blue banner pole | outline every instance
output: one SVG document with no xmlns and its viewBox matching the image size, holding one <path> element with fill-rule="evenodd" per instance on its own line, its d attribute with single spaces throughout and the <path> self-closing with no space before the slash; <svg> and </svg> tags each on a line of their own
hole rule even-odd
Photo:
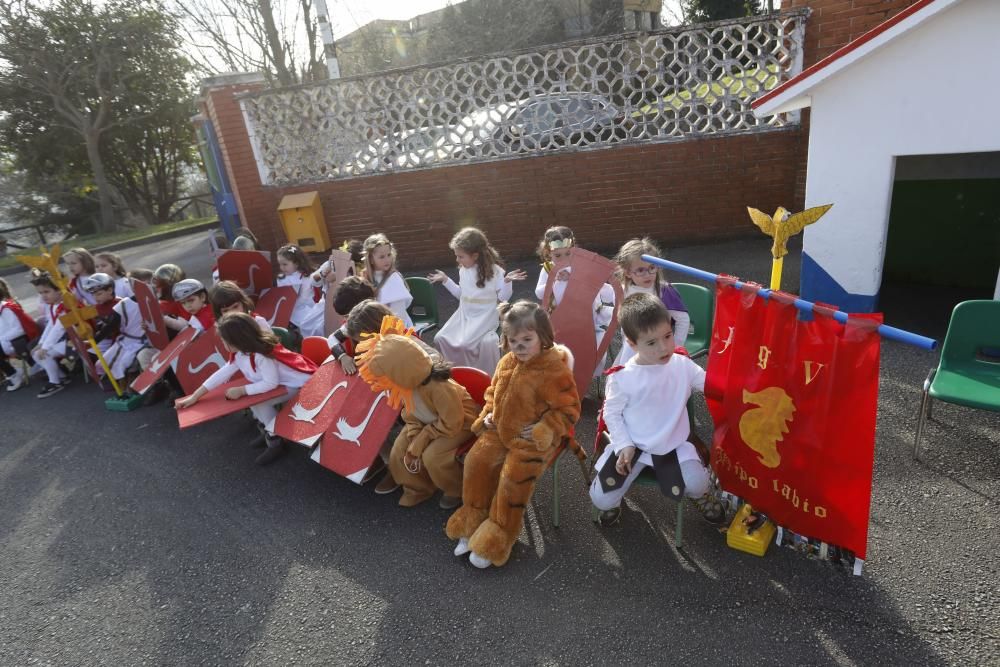
<svg viewBox="0 0 1000 667">
<path fill-rule="evenodd" d="M 937 348 L 937 340 L 883 324 L 878 327 L 879 334 L 887 339 L 912 345 L 925 350 L 932 351 Z M 692 267 L 649 255 L 642 255 L 643 260 L 658 266 L 710 282 L 714 282 L 718 279 L 718 275 Z M 795 297 L 794 306 L 804 312 L 812 312 L 816 304 L 812 302 Z M 832 316 L 840 323 L 846 323 L 848 318 L 847 312 L 835 311 Z M 764 298 L 768 298 L 773 290 L 761 287 L 759 293 Z M 740 288 L 746 283 L 737 280 L 733 286 Z"/>
</svg>

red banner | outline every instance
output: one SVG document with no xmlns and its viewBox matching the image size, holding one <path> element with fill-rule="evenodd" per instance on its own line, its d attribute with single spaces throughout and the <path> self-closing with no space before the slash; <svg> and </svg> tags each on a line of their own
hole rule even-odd
<svg viewBox="0 0 1000 667">
<path fill-rule="evenodd" d="M 715 320 L 706 381 L 706 398 L 715 423 L 711 460 L 723 489 L 747 500 L 782 526 L 801 534 L 853 550 L 860 559 L 865 557 L 869 516 L 879 372 L 880 337 L 876 330 L 881 314 L 852 315 L 845 326 L 832 318 L 832 310 L 819 308 L 808 321 L 800 318 L 789 294 L 776 293 L 764 300 L 752 286 L 739 290 L 722 281 L 717 287 Z"/>
</svg>

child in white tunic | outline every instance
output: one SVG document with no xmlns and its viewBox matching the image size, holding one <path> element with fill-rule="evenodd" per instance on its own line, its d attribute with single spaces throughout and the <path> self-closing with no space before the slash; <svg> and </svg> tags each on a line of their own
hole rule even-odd
<svg viewBox="0 0 1000 667">
<path fill-rule="evenodd" d="M 185 408 L 193 405 L 208 392 L 226 383 L 239 371 L 249 381 L 248 385 L 226 389 L 226 399 L 236 400 L 244 396 L 268 393 L 280 386 L 286 390 L 284 395 L 276 399 L 254 405 L 250 409 L 256 419 L 262 424 L 264 431 L 258 440 L 267 445 L 266 449 L 256 460 L 257 465 L 267 465 L 285 453 L 284 440 L 273 435 L 273 423 L 278 413 L 278 406 L 294 397 L 316 369 L 316 365 L 301 355 L 283 348 L 273 333 L 263 331 L 251 316 L 245 313 L 233 313 L 224 316 L 215 326 L 225 347 L 232 355 L 229 362 L 214 373 L 192 394 L 175 402 L 176 407 Z"/>
<path fill-rule="evenodd" d="M 570 258 L 572 248 L 576 245 L 575 236 L 570 228 L 563 226 L 554 226 L 546 230 L 537 252 L 542 261 L 542 265 L 535 291 L 536 297 L 542 301 L 549 276 L 555 262 Z M 614 291 L 610 284 L 605 283 L 592 305 L 596 343 L 599 347 L 613 315 L 615 298 Z M 553 308 L 561 303 L 571 272 L 571 266 L 560 270 L 553 286 Z M 603 358 L 594 370 L 595 377 L 603 374 L 605 363 Z"/>
<path fill-rule="evenodd" d="M 36 346 L 32 350 L 31 354 L 36 363 L 46 373 L 48 381 L 37 396 L 42 399 L 62 390 L 69 382 L 59 366 L 58 360 L 66 355 L 66 331 L 58 317 L 67 311 L 62 302 L 63 295 L 56 286 L 47 272 L 34 269 L 29 282 L 34 286 L 42 304 L 45 321 L 45 326 Z"/>
<path fill-rule="evenodd" d="M 656 464 L 657 475 L 676 473 L 672 461 L 659 459 L 675 452 L 683 487 L 677 486 L 674 494 L 692 498 L 708 520 L 715 522 L 723 521 L 726 513 L 718 499 L 718 490 L 707 467 L 703 463 L 690 439 L 690 428 L 686 404 L 693 390 L 704 391 L 705 372 L 688 357 L 674 353 L 673 325 L 669 312 L 660 300 L 650 294 L 636 294 L 625 299 L 618 314 L 626 342 L 636 353 L 623 367 L 609 375 L 603 413 L 610 441 L 595 465 L 597 473 L 590 488 L 591 500 L 596 507 L 605 512 L 601 522 L 610 522 L 618 518 L 622 498 L 643 469 Z M 608 477 L 606 465 L 611 457 L 617 457 L 613 469 L 625 479 L 610 486 L 601 483 Z"/>
<path fill-rule="evenodd" d="M 646 293 L 658 297 L 667 308 L 674 323 L 674 344 L 682 347 L 691 328 L 690 318 L 685 305 L 676 289 L 662 275 L 658 268 L 642 259 L 643 254 L 661 257 L 663 252 L 649 237 L 639 239 L 632 239 L 624 244 L 614 259 L 619 266 L 624 298 L 636 293 Z M 611 366 L 623 366 L 635 353 L 631 346 L 623 343 L 619 353 Z"/>
<path fill-rule="evenodd" d="M 102 252 L 94 255 L 95 267 L 96 273 L 103 273 L 111 276 L 115 282 L 115 296 L 125 299 L 133 296 L 133 292 L 128 274 L 124 267 L 120 256 L 112 252 Z"/>
<path fill-rule="evenodd" d="M 297 300 L 290 320 L 300 331 L 303 337 L 323 335 L 325 301 L 322 300 L 322 294 L 315 291 L 311 279 L 312 265 L 304 251 L 296 245 L 288 244 L 277 250 L 277 260 L 281 273 L 277 281 L 277 287 L 290 286 L 297 290 Z"/>
<path fill-rule="evenodd" d="M 363 243 L 365 267 L 365 276 L 376 290 L 376 300 L 386 305 L 396 317 L 400 318 L 408 328 L 414 325 L 407 311 L 413 299 L 402 275 L 396 268 L 397 253 L 394 246 L 384 234 L 374 234 L 366 239 Z"/>
<path fill-rule="evenodd" d="M 511 281 L 526 279 L 525 271 L 516 270 L 506 274 L 499 264 L 500 257 L 483 232 L 476 228 L 468 227 L 459 231 L 452 239 L 449 245 L 454 252 L 459 268 L 459 280 L 458 285 L 439 269 L 427 277 L 433 283 L 443 283 L 445 287 L 459 302 L 458 309 L 435 337 L 435 344 L 445 359 L 457 366 L 474 367 L 493 375 L 501 356 L 497 331 L 499 324 L 498 304 L 511 298 L 512 290 Z"/>
</svg>

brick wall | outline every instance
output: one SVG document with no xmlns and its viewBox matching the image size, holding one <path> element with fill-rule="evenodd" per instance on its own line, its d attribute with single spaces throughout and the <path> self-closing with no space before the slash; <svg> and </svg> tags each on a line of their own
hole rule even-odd
<svg viewBox="0 0 1000 667">
<path fill-rule="evenodd" d="M 832 53 L 836 50 L 912 4 L 918 0 L 787 0 L 781 4 L 785 10 L 809 6 L 813 11 L 807 22 L 804 66 L 807 67 Z"/>
<path fill-rule="evenodd" d="M 544 228 L 559 223 L 573 228 L 583 246 L 608 253 L 630 237 L 648 234 L 671 246 L 757 234 L 744 212 L 747 205 L 770 211 L 780 205 L 795 209 L 804 207 L 808 112 L 803 113 L 803 127 L 740 135 L 509 160 L 350 179 L 287 189 L 262 187 L 238 103 L 233 96 L 263 84 L 243 82 L 230 84 L 223 77 L 203 90 L 203 109 L 215 126 L 242 220 L 259 236 L 263 246 L 273 250 L 286 241 L 275 209 L 285 193 L 319 190 L 332 242 L 383 231 L 396 243 L 404 269 L 450 264 L 453 260 L 446 243 L 458 228 L 472 223 L 482 228 L 505 257 L 518 258 L 531 255 Z M 909 5 L 916 0 L 786 0 L 789 7 L 810 6 L 814 11 L 807 23 L 805 61 L 806 67 Z"/>
</svg>

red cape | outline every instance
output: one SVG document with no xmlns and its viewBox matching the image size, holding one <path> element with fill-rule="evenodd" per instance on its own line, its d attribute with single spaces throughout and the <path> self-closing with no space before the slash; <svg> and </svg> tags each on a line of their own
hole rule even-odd
<svg viewBox="0 0 1000 667">
<path fill-rule="evenodd" d="M 35 321 L 26 314 L 18 302 L 12 299 L 6 299 L 0 302 L 0 314 L 5 308 L 11 310 L 17 318 L 25 334 L 29 341 L 37 338 L 40 332 Z"/>
<path fill-rule="evenodd" d="M 296 352 L 289 350 L 279 343 L 272 349 L 271 353 L 267 356 L 284 365 L 293 370 L 312 375 L 318 369 L 318 365 L 310 359 Z M 256 365 L 255 360 L 256 354 L 250 355 L 251 367 L 256 371 Z M 232 362 L 236 355 L 231 353 L 229 361 Z"/>
</svg>

